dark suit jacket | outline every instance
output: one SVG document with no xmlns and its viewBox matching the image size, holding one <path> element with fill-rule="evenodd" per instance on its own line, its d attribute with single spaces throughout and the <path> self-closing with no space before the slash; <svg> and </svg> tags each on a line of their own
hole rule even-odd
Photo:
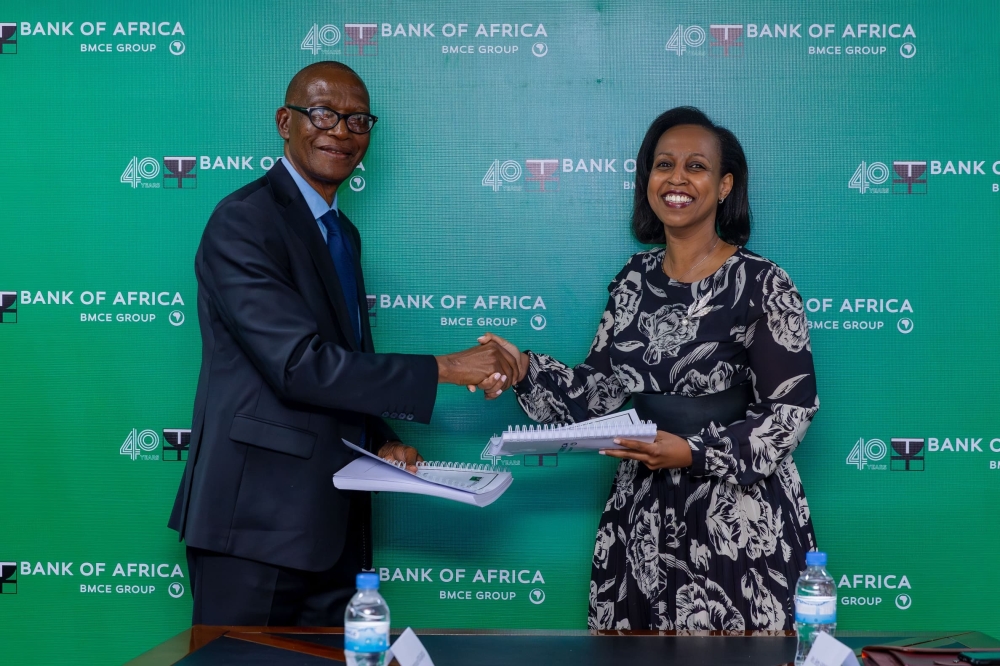
<svg viewBox="0 0 1000 666">
<path fill-rule="evenodd" d="M 364 339 L 357 345 L 336 270 L 311 211 L 285 167 L 276 165 L 266 175 L 226 197 L 214 211 L 206 227 L 195 260 L 198 289 L 198 313 L 203 344 L 201 368 L 195 400 L 190 451 L 169 524 L 191 546 L 281 566 L 314 571 L 329 569 L 342 553 L 351 495 L 333 487 L 332 475 L 356 456 L 340 440 L 358 441 L 364 426 L 370 449 L 396 437 L 382 417 L 429 422 L 437 391 L 437 366 L 433 356 L 374 354 L 359 259 L 356 273 Z M 360 237 L 355 227 L 341 214 L 360 258 Z"/>
</svg>

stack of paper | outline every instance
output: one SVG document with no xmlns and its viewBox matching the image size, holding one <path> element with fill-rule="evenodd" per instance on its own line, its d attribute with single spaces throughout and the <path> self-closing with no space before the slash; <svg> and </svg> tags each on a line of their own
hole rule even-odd
<svg viewBox="0 0 1000 666">
<path fill-rule="evenodd" d="M 548 426 L 509 427 L 502 435 L 490 438 L 489 455 L 494 456 L 559 453 L 578 451 L 595 451 L 603 449 L 618 449 L 627 448 L 614 443 L 614 439 L 619 437 L 647 442 L 655 441 L 657 426 L 651 422 L 641 422 L 634 409 L 625 411 L 575 424 Z"/>
<path fill-rule="evenodd" d="M 512 482 L 512 474 L 487 465 L 460 463 L 428 462 L 418 463 L 416 474 L 406 471 L 403 463 L 387 461 L 343 439 L 346 446 L 365 455 L 348 464 L 334 475 L 333 482 L 336 488 L 346 490 L 400 492 L 429 495 L 482 507 L 491 504 L 503 494 Z"/>
</svg>

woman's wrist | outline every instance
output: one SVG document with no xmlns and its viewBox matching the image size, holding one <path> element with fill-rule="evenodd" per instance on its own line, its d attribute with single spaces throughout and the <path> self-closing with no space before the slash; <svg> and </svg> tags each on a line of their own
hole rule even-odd
<svg viewBox="0 0 1000 666">
<path fill-rule="evenodd" d="M 518 384 L 522 382 L 527 374 L 530 363 L 530 357 L 528 352 L 524 351 L 519 353 L 518 364 L 519 375 L 514 383 Z"/>
</svg>

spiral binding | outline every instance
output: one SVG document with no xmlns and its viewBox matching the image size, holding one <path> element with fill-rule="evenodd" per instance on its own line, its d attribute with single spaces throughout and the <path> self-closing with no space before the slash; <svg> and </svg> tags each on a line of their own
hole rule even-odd
<svg viewBox="0 0 1000 666">
<path fill-rule="evenodd" d="M 418 461 L 416 465 L 419 471 L 421 469 L 428 471 L 440 470 L 455 471 L 483 472 L 498 473 L 507 471 L 501 467 L 485 464 L 458 462 L 436 461 Z M 405 470 L 407 466 L 405 462 L 394 460 L 383 459 L 383 461 L 400 469 Z"/>
<path fill-rule="evenodd" d="M 655 435 L 656 425 L 651 421 L 644 421 L 634 425 L 596 424 L 582 427 L 578 426 L 570 428 L 570 424 L 527 426 L 509 426 L 502 436 L 505 441 L 517 442 L 554 440 L 569 437 L 575 439 L 591 439 L 621 437 L 628 438 Z"/>
<path fill-rule="evenodd" d="M 425 468 L 431 470 L 436 469 L 458 471 L 492 472 L 495 473 L 506 471 L 502 468 L 487 464 L 459 462 L 435 461 L 420 461 L 416 463 L 418 468 Z"/>
</svg>

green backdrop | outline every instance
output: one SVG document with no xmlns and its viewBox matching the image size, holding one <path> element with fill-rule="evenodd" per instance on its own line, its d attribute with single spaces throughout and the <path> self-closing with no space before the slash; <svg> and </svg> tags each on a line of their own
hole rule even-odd
<svg viewBox="0 0 1000 666">
<path fill-rule="evenodd" d="M 340 205 L 361 228 L 376 343 L 382 351 L 442 353 L 470 346 L 485 329 L 573 364 L 584 358 L 607 296 L 605 286 L 638 245 L 627 232 L 635 154 L 648 122 L 672 105 L 695 104 L 739 135 L 749 158 L 755 227 L 749 247 L 783 265 L 803 292 L 811 321 L 822 408 L 797 455 L 819 538 L 839 585 L 841 629 L 1000 631 L 997 507 L 1000 454 L 996 383 L 998 221 L 1000 68 L 997 3 L 900 2 L 468 2 L 176 2 L 141 7 L 121 0 L 40 1 L 0 11 L 2 237 L 0 562 L 0 647 L 3 663 L 118 663 L 182 630 L 189 622 L 190 592 L 182 547 L 165 524 L 180 475 L 200 357 L 193 256 L 211 209 L 222 197 L 265 172 L 282 148 L 272 120 L 291 74 L 315 59 L 342 59 L 366 79 L 379 120 L 365 163 L 340 193 Z M 612 461 L 569 455 L 509 461 L 516 482 L 500 501 L 483 510 L 420 497 L 381 495 L 376 498 L 376 562 L 397 627 L 584 628 L 595 525 L 613 474 Z M 398 431 L 429 459 L 478 461 L 490 434 L 526 420 L 510 395 L 489 404 L 457 387 L 442 387 L 430 427 L 401 423 Z"/>
</svg>

